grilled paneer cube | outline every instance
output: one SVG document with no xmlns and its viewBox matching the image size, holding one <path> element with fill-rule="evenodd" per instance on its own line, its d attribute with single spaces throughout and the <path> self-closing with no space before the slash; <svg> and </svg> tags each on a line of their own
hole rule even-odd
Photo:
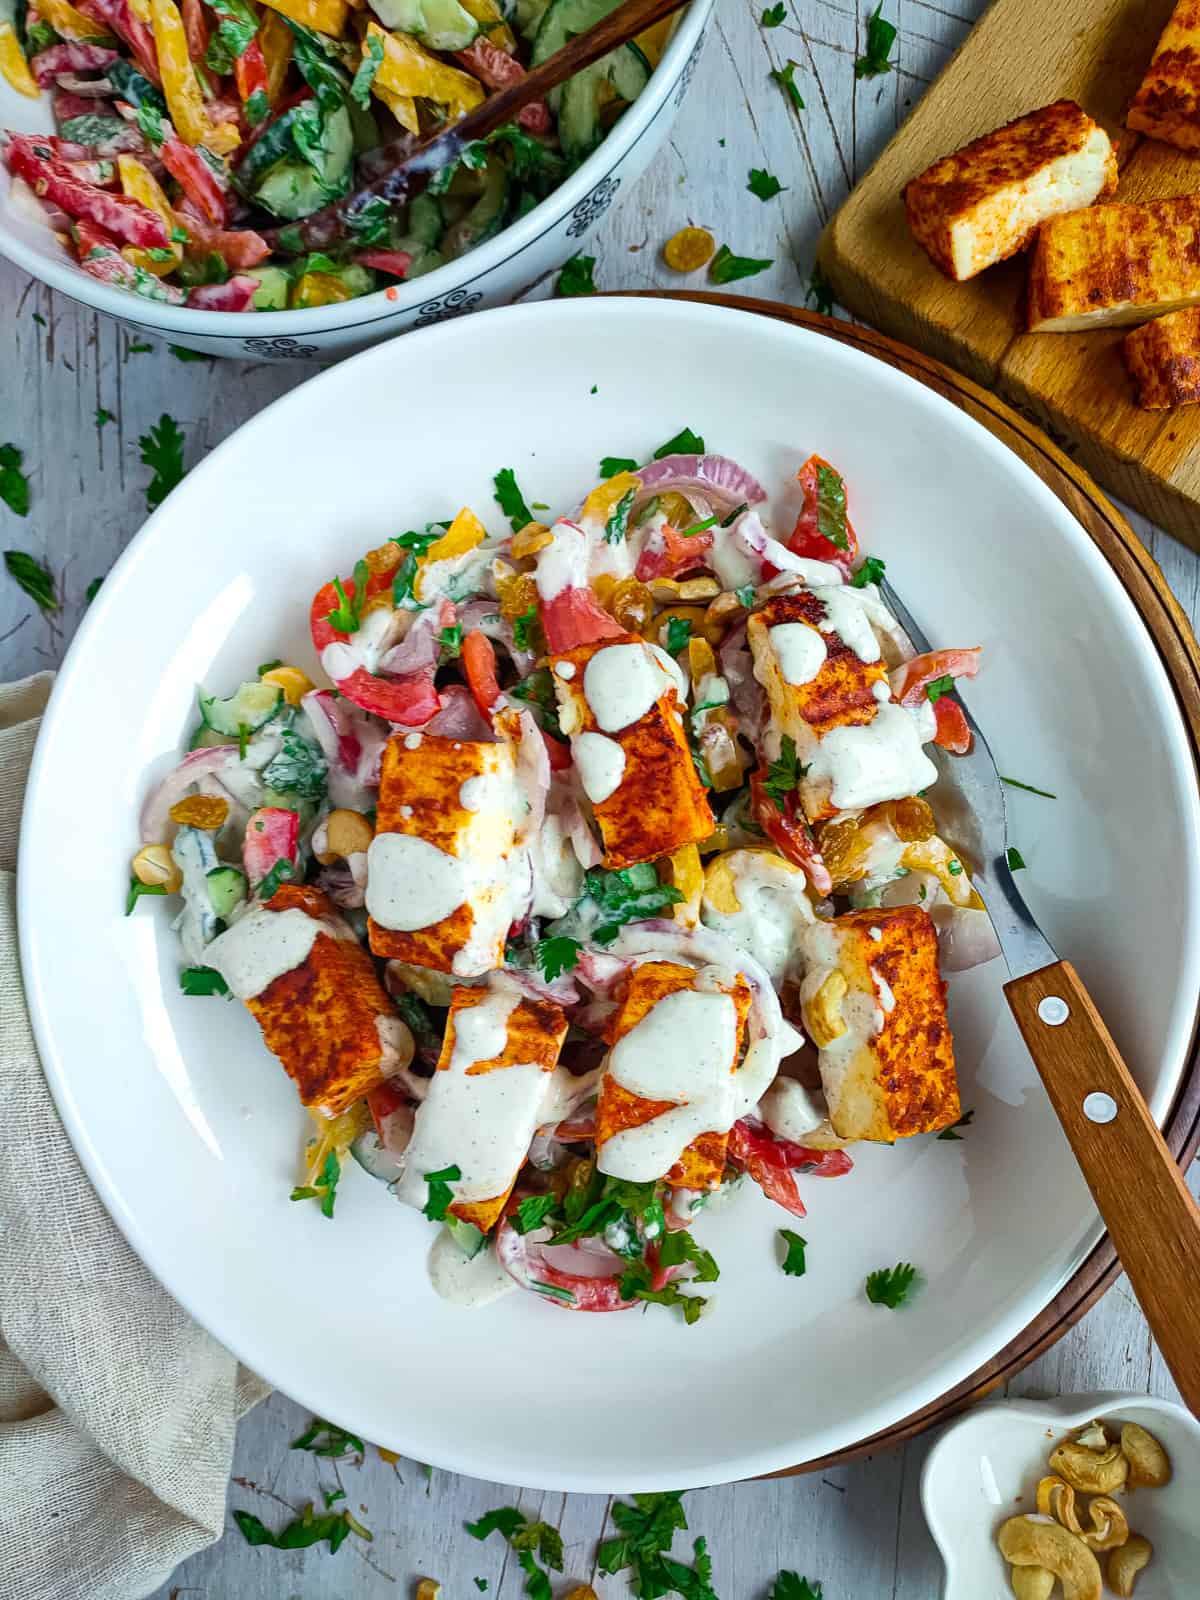
<svg viewBox="0 0 1200 1600">
<path fill-rule="evenodd" d="M 1028 301 L 1028 328 L 1035 332 L 1068 332 L 1135 323 L 1200 302 L 1200 194 L 1133 204 L 1107 204 L 1053 219 L 1040 229 L 1031 260 Z"/>
<path fill-rule="evenodd" d="M 1137 392 L 1137 404 L 1146 409 L 1167 409 L 1180 405 L 1200 402 L 1200 306 L 1167 314 L 1132 331 L 1123 340 L 1124 358 Z"/>
<path fill-rule="evenodd" d="M 735 1075 L 751 993 L 740 973 L 731 984 L 699 984 L 695 969 L 667 961 L 647 961 L 634 968 L 608 1034 L 612 1045 L 601 1082 L 596 1112 L 596 1151 L 600 1171 L 639 1183 L 663 1178 L 687 1189 L 713 1189 L 721 1184 L 729 1129 L 735 1119 Z"/>
<path fill-rule="evenodd" d="M 625 640 L 587 643 L 553 658 L 552 667 L 562 729 L 569 735 L 575 765 L 601 831 L 607 868 L 619 869 L 655 859 L 710 836 L 714 820 L 689 751 L 680 711 L 684 691 L 681 674 L 666 653 L 630 634 Z"/>
<path fill-rule="evenodd" d="M 555 1068 L 568 1025 L 563 1010 L 550 1002 L 528 999 L 503 975 L 493 974 L 485 987 L 455 988 L 438 1064 L 416 1118 L 397 1192 L 399 1198 L 423 1210 L 430 1197 L 428 1175 L 458 1169 L 459 1178 L 444 1179 L 452 1192 L 448 1213 L 487 1232 L 499 1219 L 547 1106 Z"/>
<path fill-rule="evenodd" d="M 1046 218 L 1082 207 L 1115 190 L 1118 175 L 1115 154 L 1108 135 L 1072 101 L 1063 100 L 1027 114 L 944 157 L 906 185 L 904 199 L 911 231 L 936 265 L 951 278 L 963 281 L 1023 249 Z"/>
<path fill-rule="evenodd" d="M 296 1084 L 303 1104 L 338 1114 L 412 1061 L 413 1039 L 378 981 L 374 965 L 326 895 L 315 887 L 284 883 L 266 904 L 250 909 L 207 947 L 206 958 L 258 1020 L 266 1042 Z"/>
<path fill-rule="evenodd" d="M 1147 73 L 1132 102 L 1126 121 L 1128 127 L 1189 152 L 1200 152 L 1200 0 L 1180 0 L 1161 36 Z"/>
<path fill-rule="evenodd" d="M 800 782 L 801 804 L 809 822 L 912 794 L 936 781 L 936 771 L 921 747 L 936 731 L 931 707 L 925 702 L 913 710 L 894 704 L 876 628 L 886 631 L 895 624 L 884 606 L 865 589 L 833 585 L 800 589 L 771 597 L 751 614 L 746 624 L 756 677 L 766 690 L 771 712 L 770 757 L 775 760 L 783 737 L 793 740 L 798 765 L 805 770 Z"/>
<path fill-rule="evenodd" d="M 798 949 L 806 973 L 801 986 L 802 1013 L 807 1031 L 818 1048 L 821 1077 L 833 1130 L 840 1138 L 888 1142 L 952 1125 L 960 1114 L 952 1041 L 946 1014 L 945 985 L 939 974 L 937 936 L 928 914 L 917 906 L 858 911 L 817 923 L 800 932 Z"/>
<path fill-rule="evenodd" d="M 394 735 L 384 750 L 375 836 L 368 850 L 366 895 L 371 950 L 377 955 L 465 977 L 481 975 L 500 966 L 509 926 L 527 908 L 530 889 L 529 861 L 516 842 L 516 823 L 523 804 L 515 778 L 515 754 L 511 743 L 471 741 L 413 732 Z"/>
</svg>

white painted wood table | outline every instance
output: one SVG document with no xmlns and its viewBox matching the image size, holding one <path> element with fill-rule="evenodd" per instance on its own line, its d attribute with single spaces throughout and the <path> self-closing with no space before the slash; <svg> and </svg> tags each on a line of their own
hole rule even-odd
<svg viewBox="0 0 1200 1600">
<path fill-rule="evenodd" d="M 985 0 L 887 0 L 885 11 L 900 28 L 892 74 L 856 83 L 852 64 L 863 48 L 871 0 L 788 0 L 786 21 L 769 31 L 759 24 L 763 0 L 720 0 L 704 57 L 668 145 L 641 183 L 589 244 L 601 287 L 680 286 L 658 257 L 661 243 L 686 222 L 706 225 L 737 254 L 773 258 L 774 266 L 742 287 L 762 296 L 803 303 L 819 229 L 984 9 Z M 9 678 L 57 664 L 74 630 L 89 581 L 104 574 L 143 519 L 146 473 L 135 441 L 166 411 L 180 421 L 190 466 L 248 417 L 307 377 L 304 367 L 178 361 L 162 345 L 138 352 L 136 337 L 38 286 L 0 261 L 0 438 L 22 446 L 32 480 L 33 510 L 22 522 L 0 505 L 0 545 L 26 547 L 53 568 L 66 604 L 58 620 L 40 617 L 10 579 L 0 580 L 0 673 Z M 230 1501 L 275 1526 L 325 1488 L 344 1485 L 350 1506 L 375 1533 L 369 1546 L 352 1537 L 334 1559 L 324 1546 L 296 1553 L 249 1548 L 233 1525 L 221 1543 L 184 1564 L 155 1599 L 198 1600 L 373 1600 L 412 1595 L 419 1575 L 438 1577 L 446 1600 L 475 1596 L 477 1576 L 499 1600 L 521 1595 L 524 1578 L 497 1536 L 482 1545 L 464 1535 L 463 1522 L 494 1506 L 519 1501 L 516 1491 L 368 1456 L 365 1465 L 329 1464 L 288 1448 L 309 1417 L 278 1394 L 245 1419 L 240 1431 Z M 727 1486 L 686 1497 L 692 1532 L 706 1534 L 721 1600 L 765 1600 L 777 1571 L 788 1567 L 823 1583 L 826 1600 L 935 1600 L 940 1566 L 919 1510 L 918 1480 L 927 1440 L 899 1451 L 813 1477 Z M 1114 1388 L 1176 1393 L 1124 1281 L 1070 1335 L 1013 1383 L 1014 1392 L 1031 1395 Z M 567 1572 L 556 1593 L 590 1580 L 603 1597 L 629 1593 L 623 1581 L 595 1577 L 593 1556 L 609 1512 L 603 1497 L 523 1494 L 518 1504 L 562 1528 Z M 1200 559 L 1140 519 L 1133 520 L 1193 620 L 1200 608 Z M 781 196 L 763 204 L 745 189 L 750 167 L 764 167 L 788 186 Z M 768 74 L 791 59 L 806 110 L 794 112 Z M 163 605 L 186 605 L 186 565 L 180 565 L 180 593 L 161 596 Z M 97 408 L 113 413 L 113 421 L 97 426 Z"/>
</svg>

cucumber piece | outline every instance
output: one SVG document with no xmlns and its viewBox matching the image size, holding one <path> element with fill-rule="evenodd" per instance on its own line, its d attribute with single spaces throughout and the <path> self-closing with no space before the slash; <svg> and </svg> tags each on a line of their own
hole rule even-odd
<svg viewBox="0 0 1200 1600">
<path fill-rule="evenodd" d="M 351 183 L 355 133 L 345 105 L 320 118 L 313 101 L 305 101 L 280 118 L 251 151 L 239 174 L 239 184 L 276 216 L 294 221 L 347 194 Z M 262 165 L 276 153 L 280 139 L 284 141 L 286 154 L 264 170 Z M 259 146 L 271 139 L 268 150 L 259 157 Z M 275 140 L 270 137 L 285 123 L 289 124 Z"/>
<path fill-rule="evenodd" d="M 246 900 L 248 892 L 248 882 L 245 875 L 239 869 L 229 866 L 222 866 L 207 873 L 208 894 L 214 911 L 218 917 L 227 921 L 235 908 Z"/>
<path fill-rule="evenodd" d="M 446 1216 L 445 1227 L 461 1251 L 468 1260 L 473 1259 L 487 1246 L 488 1237 L 475 1226 L 452 1216 Z"/>
<path fill-rule="evenodd" d="M 399 248 L 410 249 L 415 253 L 419 248 L 432 248 L 438 244 L 443 230 L 440 208 L 434 196 L 424 193 L 413 199 L 408 208 L 407 229 Z"/>
<path fill-rule="evenodd" d="M 267 266 L 251 269 L 243 269 L 243 275 L 255 278 L 261 286 L 255 293 L 253 303 L 255 310 L 260 311 L 282 310 L 287 308 L 290 281 L 288 272 L 279 266 Z"/>
<path fill-rule="evenodd" d="M 534 40 L 550 0 L 516 0 L 513 17 L 518 31 L 528 40 Z"/>
<path fill-rule="evenodd" d="M 531 60 L 534 67 L 538 66 L 565 45 L 571 38 L 586 32 L 616 8 L 620 0 L 550 0 L 541 19 L 534 39 Z"/>
<path fill-rule="evenodd" d="M 200 694 L 199 709 L 205 725 L 215 732 L 236 738 L 242 729 L 253 732 L 259 729 L 278 712 L 283 699 L 282 690 L 275 685 L 256 681 L 242 684 L 236 694 L 226 700 Z"/>
<path fill-rule="evenodd" d="M 97 113 L 84 113 L 66 120 L 59 127 L 59 136 L 68 141 L 91 145 L 97 145 L 123 132 L 126 125 L 120 117 Z"/>
<path fill-rule="evenodd" d="M 622 101 L 633 102 L 649 82 L 651 69 L 644 55 L 635 45 L 630 44 L 612 52 L 568 80 L 561 90 L 561 100 L 557 107 L 560 138 L 564 153 L 571 163 L 577 165 L 601 143 L 607 130 L 601 120 L 601 95 L 605 85 L 609 86 Z"/>
<path fill-rule="evenodd" d="M 450 259 L 454 259 L 500 231 L 507 218 L 511 188 L 510 170 L 503 160 L 493 155 L 488 161 L 483 192 L 466 214 L 447 228 L 442 244 L 443 253 Z"/>
<path fill-rule="evenodd" d="M 395 1182 L 402 1175 L 402 1163 L 385 1148 L 372 1126 L 357 1137 L 349 1146 L 351 1155 L 370 1176 L 388 1184 Z"/>
<path fill-rule="evenodd" d="M 296 155 L 292 137 L 292 130 L 301 107 L 293 106 L 269 124 L 256 140 L 236 171 L 235 180 L 240 190 L 248 196 L 252 196 L 258 182 L 276 162 Z"/>
<path fill-rule="evenodd" d="M 194 731 L 189 741 L 188 750 L 221 746 L 230 746 L 236 744 L 236 739 L 220 733 L 201 722 Z"/>
<path fill-rule="evenodd" d="M 479 34 L 479 23 L 455 0 L 371 0 L 371 7 L 380 22 L 385 28 L 415 35 L 423 45 L 435 50 L 455 51 L 467 48 Z"/>
</svg>

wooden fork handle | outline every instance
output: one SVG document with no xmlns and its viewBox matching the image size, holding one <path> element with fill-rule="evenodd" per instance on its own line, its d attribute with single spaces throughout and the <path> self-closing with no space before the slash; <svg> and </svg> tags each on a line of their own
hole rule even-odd
<svg viewBox="0 0 1200 1600">
<path fill-rule="evenodd" d="M 1200 1416 L 1200 1212 L 1115 1043 L 1072 964 L 1062 961 L 1011 981 L 1004 987 L 1011 1009 L 1153 1333 L 1189 1409 Z"/>
</svg>

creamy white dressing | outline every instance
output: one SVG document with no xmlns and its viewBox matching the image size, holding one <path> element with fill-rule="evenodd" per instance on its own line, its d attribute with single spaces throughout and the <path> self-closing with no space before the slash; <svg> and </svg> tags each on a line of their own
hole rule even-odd
<svg viewBox="0 0 1200 1600">
<path fill-rule="evenodd" d="M 677 660 L 668 653 L 665 648 L 655 642 L 649 642 L 649 649 L 675 687 L 680 705 L 686 704 L 689 680 Z"/>
<path fill-rule="evenodd" d="M 790 622 L 776 625 L 768 629 L 768 639 L 774 651 L 780 671 L 786 683 L 797 686 L 812 682 L 827 658 L 827 648 L 820 632 L 802 622 Z"/>
<path fill-rule="evenodd" d="M 413 730 L 405 735 L 403 743 L 405 749 L 410 751 L 418 749 L 421 745 L 422 741 L 422 734 Z"/>
<path fill-rule="evenodd" d="M 772 852 L 748 849 L 736 851 L 726 857 L 733 877 L 734 891 L 741 910 L 721 913 L 705 896 L 701 903 L 701 919 L 705 926 L 724 934 L 737 949 L 753 957 L 766 971 L 777 988 L 787 972 L 800 932 L 814 921 L 815 914 L 806 893 L 803 873 L 792 869 Z"/>
<path fill-rule="evenodd" d="M 561 519 L 553 526 L 551 542 L 536 553 L 536 583 L 540 599 L 544 602 L 550 602 L 566 589 L 585 586 L 587 582 L 589 555 L 589 540 L 580 527 Z"/>
<path fill-rule="evenodd" d="M 568 661 L 563 661 L 556 664 L 555 669 L 556 676 L 568 681 L 575 677 L 577 669 L 575 663 Z"/>
<path fill-rule="evenodd" d="M 921 728 L 905 707 L 880 703 L 872 721 L 864 725 L 835 727 L 821 738 L 810 761 L 808 781 L 830 780 L 832 804 L 840 811 L 862 809 L 881 802 L 911 796 L 935 783 L 938 772 L 922 749 Z"/>
<path fill-rule="evenodd" d="M 581 893 L 583 884 L 583 871 L 562 818 L 554 812 L 548 810 L 541 826 L 529 841 L 528 846 L 533 879 L 531 910 L 534 915 L 554 919 L 564 916 Z"/>
<path fill-rule="evenodd" d="M 474 813 L 482 810 L 489 797 L 489 789 L 494 788 L 494 783 L 490 782 L 491 774 L 480 774 L 464 780 L 459 789 L 459 803 L 463 809 Z"/>
<path fill-rule="evenodd" d="M 827 1121 L 828 1111 L 822 1094 L 818 1091 L 810 1091 L 793 1078 L 777 1078 L 758 1106 L 758 1116 L 776 1137 L 803 1144 L 805 1136 L 818 1130 Z"/>
<path fill-rule="evenodd" d="M 452 1018 L 453 1044 L 448 1065 L 435 1072 L 416 1116 L 413 1136 L 404 1157 L 404 1173 L 395 1186 L 397 1197 L 421 1209 L 429 1198 L 426 1174 L 457 1165 L 463 1176 L 450 1184 L 456 1201 L 468 1203 L 492 1199 L 506 1191 L 525 1158 L 540 1119 L 552 1075 L 537 1063 L 518 1063 L 478 1073 L 469 1071 L 475 1064 L 502 1056 L 507 1044 L 509 1018 L 521 1001 L 520 991 L 500 974 L 490 975 L 486 997 L 473 1007 L 457 1011 Z"/>
<path fill-rule="evenodd" d="M 886 978 L 872 966 L 870 969 L 872 978 L 875 985 L 881 1009 L 886 1015 L 894 1011 L 896 1002 L 894 994 Z"/>
<path fill-rule="evenodd" d="M 650 1100 L 673 1102 L 674 1107 L 638 1127 L 621 1130 L 603 1145 L 596 1162 L 609 1175 L 643 1183 L 661 1177 L 678 1161 L 684 1149 L 702 1132 L 727 1132 L 735 1119 L 737 1106 L 733 1068 L 737 1037 L 736 1008 L 728 993 L 686 990 L 666 995 L 612 1048 L 605 1068 L 614 1081 L 629 1092 Z"/>
<path fill-rule="evenodd" d="M 572 753 L 584 791 L 592 804 L 599 804 L 608 799 L 622 783 L 626 762 L 625 752 L 617 741 L 603 734 L 585 732 L 576 736 L 572 742 Z"/>
<path fill-rule="evenodd" d="M 348 642 L 332 641 L 321 653 L 321 668 L 335 683 L 347 677 L 358 667 L 364 667 L 368 672 L 375 673 L 384 654 L 398 641 L 401 615 L 389 608 L 377 607 L 362 618 L 358 629 Z"/>
<path fill-rule="evenodd" d="M 243 1001 L 258 996 L 276 979 L 302 965 L 308 957 L 319 933 L 332 931 L 322 922 L 296 906 L 276 913 L 260 906 L 248 911 L 206 948 L 204 961 L 219 972 L 234 995 Z"/>
<path fill-rule="evenodd" d="M 427 1257 L 427 1268 L 434 1291 L 443 1299 L 466 1309 L 474 1309 L 490 1303 L 519 1286 L 499 1262 L 490 1246 L 483 1248 L 473 1257 L 468 1259 L 447 1228 L 439 1231 Z"/>
<path fill-rule="evenodd" d="M 665 691 L 664 670 L 644 643 L 613 644 L 600 650 L 589 659 L 584 674 L 584 695 L 600 729 L 607 733 L 618 732 L 641 719 Z"/>
<path fill-rule="evenodd" d="M 863 662 L 870 663 L 880 660 L 880 646 L 872 624 L 872 616 L 879 602 L 869 601 L 861 591 L 845 585 L 835 587 L 815 586 L 809 591 L 822 602 L 826 615 L 820 626 L 823 632 L 836 634 Z"/>
<path fill-rule="evenodd" d="M 368 872 L 365 901 L 368 912 L 377 923 L 390 930 L 409 932 L 441 922 L 469 899 L 471 884 L 468 863 L 415 835 L 387 832 L 376 835 L 368 848 Z"/>
</svg>

